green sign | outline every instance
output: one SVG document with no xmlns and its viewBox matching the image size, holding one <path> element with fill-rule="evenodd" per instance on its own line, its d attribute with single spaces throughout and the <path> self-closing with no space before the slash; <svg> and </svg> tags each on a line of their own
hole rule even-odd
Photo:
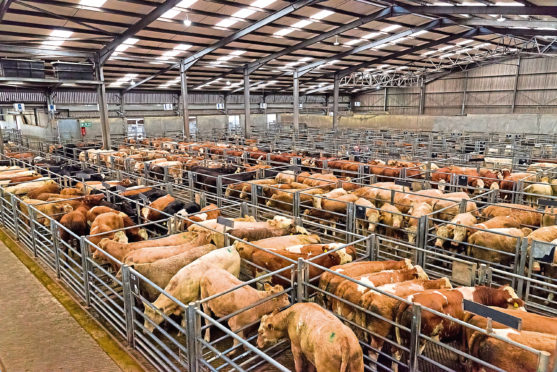
<svg viewBox="0 0 557 372">
<path fill-rule="evenodd" d="M 87 127 L 91 127 L 92 125 L 92 123 L 90 122 L 81 122 L 80 125 L 82 128 Z"/>
</svg>

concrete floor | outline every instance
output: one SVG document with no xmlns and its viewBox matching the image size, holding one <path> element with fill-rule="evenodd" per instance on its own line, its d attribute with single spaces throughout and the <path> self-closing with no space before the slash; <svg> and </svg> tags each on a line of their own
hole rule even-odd
<svg viewBox="0 0 557 372">
<path fill-rule="evenodd" d="M 96 371 L 109 372 L 122 370 L 112 360 L 66 310 L 4 244 L 0 243 L 0 371 L 2 364 L 7 372 L 33 371 Z"/>
</svg>

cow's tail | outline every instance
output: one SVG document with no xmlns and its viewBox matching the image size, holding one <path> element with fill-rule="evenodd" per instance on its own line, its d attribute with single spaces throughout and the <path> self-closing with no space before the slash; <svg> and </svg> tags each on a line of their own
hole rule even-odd
<svg viewBox="0 0 557 372">
<path fill-rule="evenodd" d="M 395 324 L 400 325 L 406 325 L 404 324 L 403 323 L 403 319 L 410 305 L 404 302 L 400 302 L 398 308 L 396 309 L 396 313 L 394 318 Z M 399 326 L 395 326 L 395 336 L 396 340 L 399 345 L 404 345 L 404 339 L 401 334 L 401 330 Z"/>
<path fill-rule="evenodd" d="M 340 372 L 349 372 L 348 368 L 350 360 L 350 356 L 351 351 L 347 341 L 345 339 L 342 346 L 342 354 L 341 361 Z"/>
</svg>

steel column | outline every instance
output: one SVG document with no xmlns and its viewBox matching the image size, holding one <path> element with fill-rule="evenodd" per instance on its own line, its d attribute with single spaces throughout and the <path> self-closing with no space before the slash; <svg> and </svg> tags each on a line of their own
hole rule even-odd
<svg viewBox="0 0 557 372">
<path fill-rule="evenodd" d="M 463 94 L 461 110 L 461 115 L 464 115 L 465 113 L 466 104 L 467 98 L 467 93 L 468 75 L 468 71 L 466 71 L 465 74 L 464 86 L 463 90 Z"/>
<path fill-rule="evenodd" d="M 383 111 L 385 111 L 386 113 L 387 109 L 388 93 L 388 89 L 386 86 L 384 89 L 384 94 Z"/>
<path fill-rule="evenodd" d="M 106 96 L 106 89 L 104 81 L 103 69 L 101 65 L 97 59 L 95 65 L 96 75 L 97 79 L 102 83 L 97 86 L 97 91 L 100 117 L 103 148 L 108 150 L 111 146 L 110 133 L 108 111 Z"/>
<path fill-rule="evenodd" d="M 187 142 L 190 140 L 189 115 L 188 98 L 187 81 L 186 70 L 187 72 L 186 64 L 181 60 L 180 67 L 181 93 L 182 108 L 183 126 L 183 134 Z"/>
<path fill-rule="evenodd" d="M 420 92 L 419 111 L 419 115 L 423 115 L 424 114 L 425 102 L 425 83 L 423 79 L 421 81 Z"/>
<path fill-rule="evenodd" d="M 511 113 L 515 112 L 517 93 L 519 76 L 521 60 L 521 56 L 518 56 L 516 68 L 515 78 L 514 82 L 513 95 Z"/>
<path fill-rule="evenodd" d="M 299 133 L 299 77 L 298 75 L 299 73 L 297 69 L 293 71 L 293 126 L 295 133 Z"/>
<path fill-rule="evenodd" d="M 335 130 L 338 128 L 339 114 L 338 109 L 339 111 L 339 88 L 340 78 L 338 74 L 334 74 L 334 81 L 333 102 L 333 130 Z"/>
<path fill-rule="evenodd" d="M 249 133 L 251 121 L 250 118 L 250 109 L 251 111 L 250 102 L 250 88 L 249 69 L 246 67 L 244 70 L 244 113 L 245 117 L 244 124 L 244 134 L 245 138 L 249 138 Z"/>
</svg>

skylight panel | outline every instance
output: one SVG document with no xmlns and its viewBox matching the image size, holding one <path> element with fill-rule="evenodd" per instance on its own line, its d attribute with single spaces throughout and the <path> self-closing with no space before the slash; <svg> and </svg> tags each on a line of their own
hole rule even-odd
<svg viewBox="0 0 557 372">
<path fill-rule="evenodd" d="M 139 40 L 140 39 L 134 38 L 130 38 L 126 39 L 123 43 L 125 44 L 132 45 L 136 44 Z"/>
<path fill-rule="evenodd" d="M 236 56 L 238 56 L 243 54 L 247 51 L 243 50 L 236 50 L 232 52 L 229 54 Z"/>
<path fill-rule="evenodd" d="M 183 8 L 188 8 L 192 5 L 198 1 L 196 0 L 184 0 L 182 1 L 176 5 L 176 7 Z"/>
<path fill-rule="evenodd" d="M 346 45 L 347 45 L 351 46 L 359 43 L 365 40 L 359 39 L 352 39 L 354 40 L 350 40 L 344 43 Z"/>
<path fill-rule="evenodd" d="M 284 36 L 294 31 L 294 29 L 290 28 L 284 28 L 286 29 L 282 29 L 274 33 L 274 35 L 279 36 Z"/>
<path fill-rule="evenodd" d="M 386 33 L 389 32 L 390 32 L 402 27 L 403 26 L 398 25 L 394 24 L 396 25 L 391 25 L 382 29 L 381 31 Z"/>
<path fill-rule="evenodd" d="M 64 40 L 45 40 L 44 42 L 43 40 L 42 46 L 48 49 L 54 49 L 63 44 L 64 42 Z"/>
<path fill-rule="evenodd" d="M 125 51 L 127 48 L 128 50 L 129 45 L 123 44 L 119 44 L 121 45 L 118 45 L 116 49 L 114 50 L 118 52 Z"/>
<path fill-rule="evenodd" d="M 457 45 L 463 45 L 473 42 L 473 40 L 465 40 L 458 42 Z"/>
<path fill-rule="evenodd" d="M 232 16 L 238 18 L 245 18 L 255 13 L 255 11 L 250 9 L 249 9 L 245 8 L 247 9 L 242 9 L 234 13 Z"/>
<path fill-rule="evenodd" d="M 50 34 L 50 36 L 55 37 L 63 38 L 67 38 L 71 36 L 73 33 L 72 31 L 62 30 L 53 30 Z"/>
<path fill-rule="evenodd" d="M 106 1 L 107 0 L 81 0 L 80 3 L 80 5 L 88 6 L 93 7 L 97 7 L 99 8 L 103 6 Z"/>
<path fill-rule="evenodd" d="M 193 46 L 189 44 L 180 44 L 176 46 L 172 49 L 183 51 L 187 50 Z"/>
<path fill-rule="evenodd" d="M 251 4 L 251 6 L 259 8 L 265 8 L 275 2 L 277 0 L 257 0 Z"/>
<path fill-rule="evenodd" d="M 439 53 L 440 52 L 450 49 L 454 47 L 454 45 L 450 45 L 440 48 L 438 48 Z"/>
<path fill-rule="evenodd" d="M 444 59 L 454 55 L 456 53 L 449 53 L 439 56 L 440 59 Z"/>
<path fill-rule="evenodd" d="M 516 2 L 512 1 L 514 2 L 497 2 L 494 4 L 492 5 L 499 6 L 518 6 L 522 7 L 525 6 L 524 4 Z"/>
<path fill-rule="evenodd" d="M 301 20 L 292 25 L 291 27 L 296 28 L 303 28 L 312 23 L 314 22 L 310 20 Z"/>
<path fill-rule="evenodd" d="M 218 58 L 217 60 L 220 61 L 227 61 L 235 57 L 231 55 L 227 55 L 229 56 L 223 56 Z"/>
<path fill-rule="evenodd" d="M 422 30 L 420 31 L 419 31 L 415 33 L 412 34 L 413 37 L 417 37 L 417 36 L 430 32 L 427 30 Z"/>
<path fill-rule="evenodd" d="M 435 6 L 454 6 L 453 4 L 445 2 L 436 2 L 431 5 Z"/>
<path fill-rule="evenodd" d="M 232 18 L 225 18 L 216 24 L 217 27 L 222 27 L 226 28 L 231 26 L 238 22 L 236 19 Z"/>
<path fill-rule="evenodd" d="M 162 14 L 161 18 L 172 19 L 178 15 L 179 13 L 180 15 L 180 11 L 176 9 L 171 9 Z"/>
<path fill-rule="evenodd" d="M 167 51 L 163 53 L 163 56 L 172 57 L 176 56 L 181 53 L 180 52 L 179 50 L 170 50 L 172 51 Z"/>
<path fill-rule="evenodd" d="M 334 14 L 334 12 L 332 11 L 327 10 L 323 10 L 311 16 L 310 18 L 317 20 L 320 20 Z"/>
<path fill-rule="evenodd" d="M 427 56 L 435 53 L 437 51 L 432 50 L 431 51 L 427 51 L 427 52 L 421 54 L 421 56 Z"/>
<path fill-rule="evenodd" d="M 466 6 L 486 6 L 486 4 L 478 2 L 470 1 L 467 1 L 463 2 L 459 5 Z"/>
<path fill-rule="evenodd" d="M 373 38 L 377 36 L 381 35 L 381 32 L 373 32 L 363 36 L 364 39 L 368 39 Z"/>
</svg>

